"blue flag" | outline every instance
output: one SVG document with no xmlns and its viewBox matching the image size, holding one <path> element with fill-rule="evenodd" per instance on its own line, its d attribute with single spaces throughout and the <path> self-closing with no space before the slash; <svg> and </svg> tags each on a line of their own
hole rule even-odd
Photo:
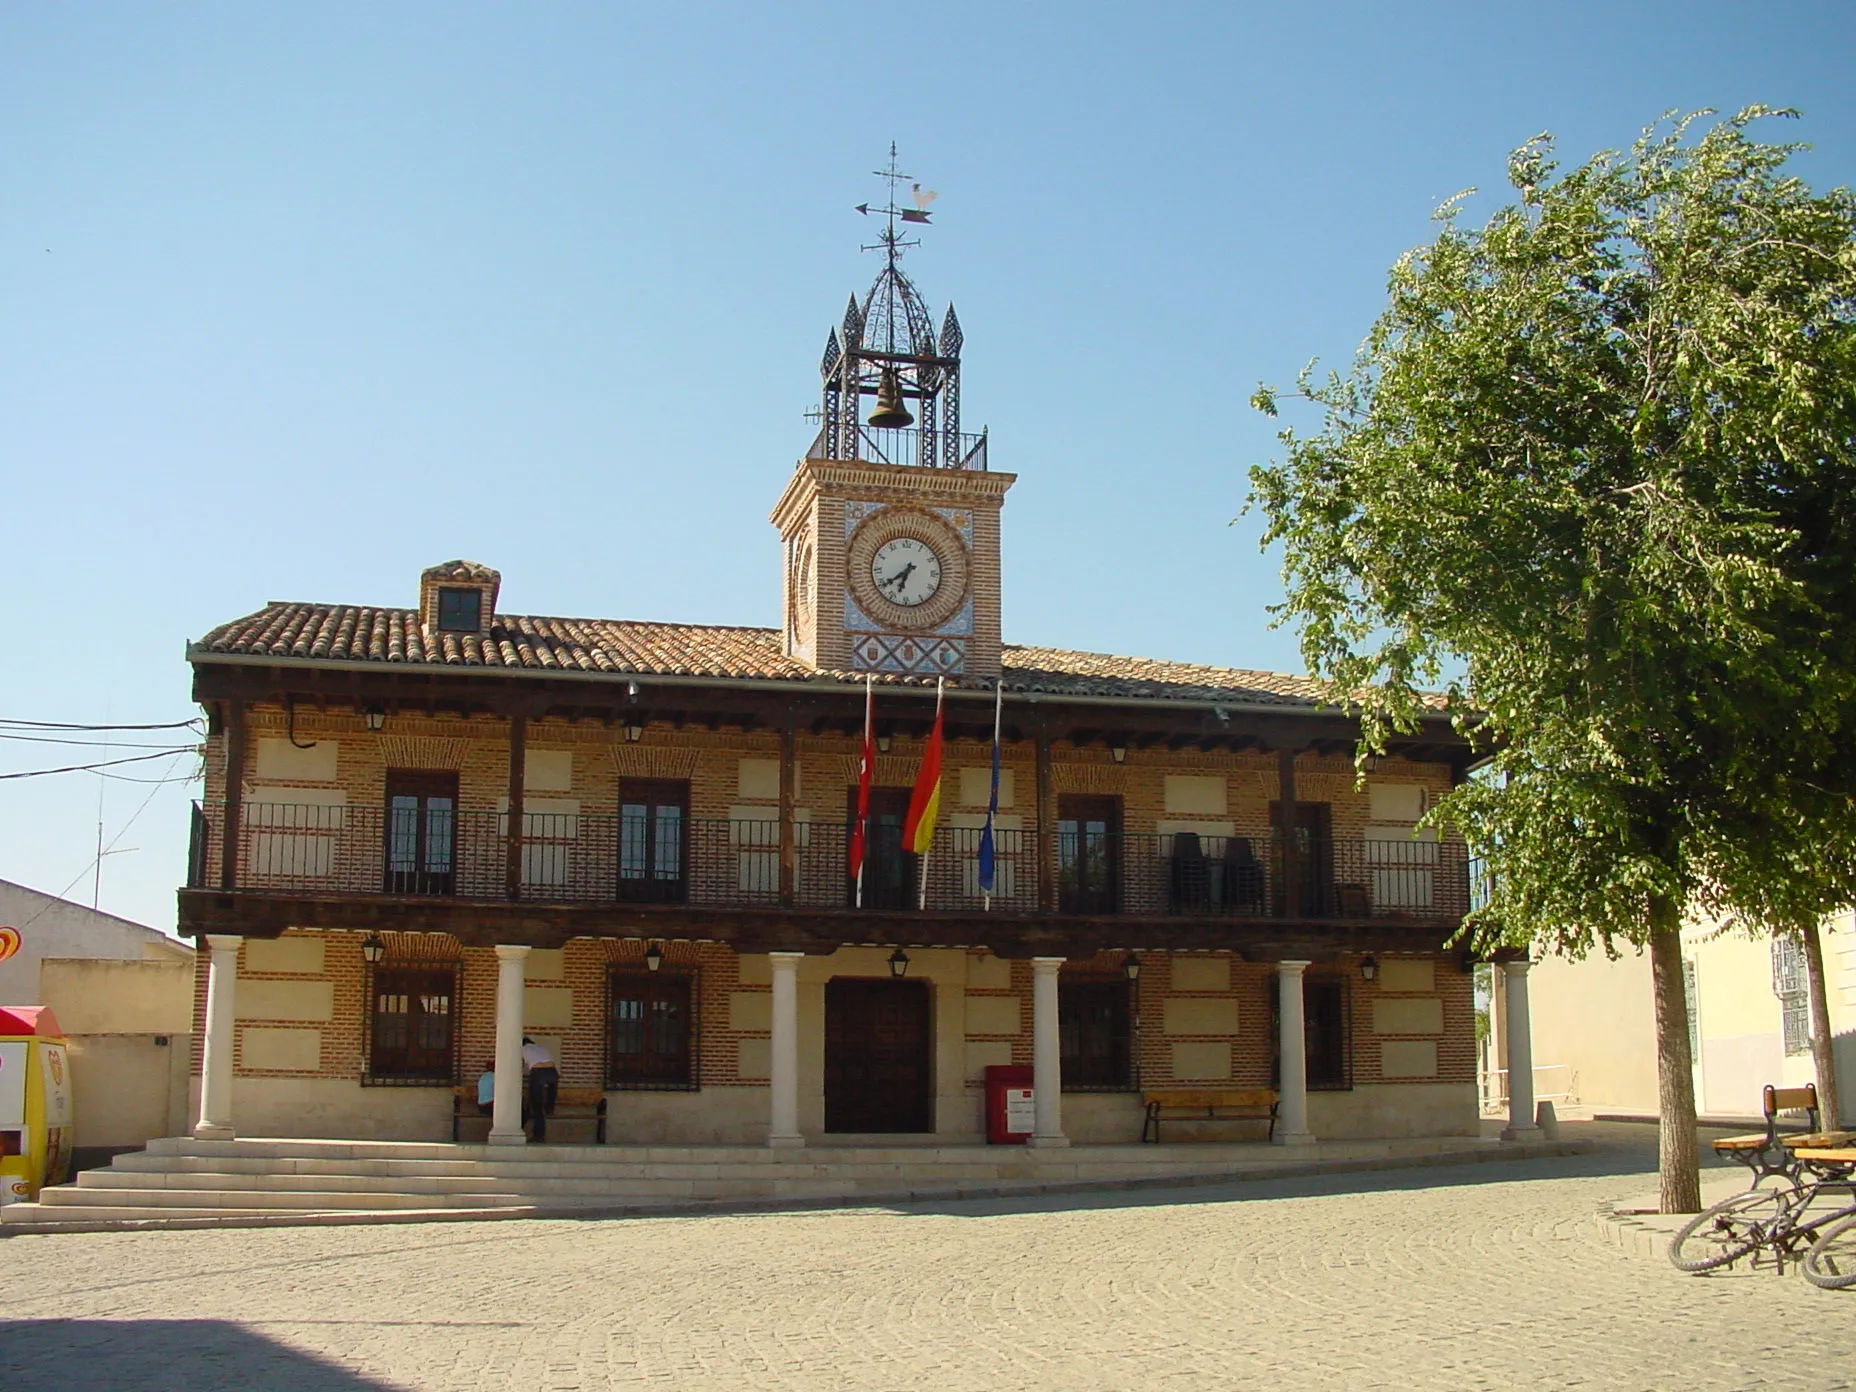
<svg viewBox="0 0 1856 1392">
<path fill-rule="evenodd" d="M 1000 725 L 1002 710 L 1002 680 L 996 690 L 995 713 L 995 726 L 992 746 L 990 794 L 986 817 L 979 844 L 978 869 L 979 888 L 989 901 L 995 889 L 996 874 L 995 822 L 998 806 L 1001 762 Z"/>
</svg>

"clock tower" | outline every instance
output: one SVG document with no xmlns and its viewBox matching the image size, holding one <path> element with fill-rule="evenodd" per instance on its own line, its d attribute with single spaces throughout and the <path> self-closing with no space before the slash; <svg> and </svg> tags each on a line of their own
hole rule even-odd
<svg viewBox="0 0 1856 1392">
<path fill-rule="evenodd" d="M 962 434 L 960 419 L 960 324 L 950 303 L 937 336 L 927 305 L 899 265 L 909 224 L 927 224 L 934 195 L 913 184 L 909 207 L 898 206 L 897 190 L 910 177 L 897 172 L 892 145 L 886 206 L 857 209 L 886 219 L 877 244 L 864 249 L 884 253 L 884 265 L 861 303 L 853 295 L 841 323 L 829 331 L 822 361 L 821 428 L 772 512 L 784 552 L 784 651 L 818 669 L 990 680 L 1001 671 L 1000 509 L 1015 476 L 989 471 L 986 435 Z"/>
</svg>

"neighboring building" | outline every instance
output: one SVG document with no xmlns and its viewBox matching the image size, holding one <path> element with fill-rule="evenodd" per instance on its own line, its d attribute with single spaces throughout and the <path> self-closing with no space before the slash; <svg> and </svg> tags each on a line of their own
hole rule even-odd
<svg viewBox="0 0 1856 1392">
<path fill-rule="evenodd" d="M 140 1147 L 153 1137 L 181 1134 L 189 1123 L 187 1073 L 191 1041 L 194 950 L 190 946 L 152 928 L 9 882 L 0 881 L 0 926 L 18 934 L 19 950 L 0 963 L 0 1004 L 38 1004 L 51 1007 L 69 1042 L 79 1166 L 112 1152 Z"/>
<path fill-rule="evenodd" d="M 197 989 L 204 1075 L 199 1136 L 448 1137 L 454 1088 L 496 1057 L 508 1082 L 525 1031 L 560 1059 L 563 1086 L 607 1090 L 614 1141 L 796 1144 L 804 1137 L 908 1134 L 971 1142 L 982 1134 L 980 1078 L 991 1064 L 1039 1065 L 1038 1144 L 1137 1139 L 1142 1085 L 1261 1087 L 1282 1080 L 1284 1139 L 1462 1134 L 1476 1131 L 1474 1011 L 1467 963 L 1442 949 L 1468 906 L 1465 848 L 1413 827 L 1472 757 L 1441 716 L 1400 740 L 1358 789 L 1351 758 L 1356 726 L 1299 677 L 1003 644 L 1000 515 L 1015 476 L 988 470 L 988 440 L 959 426 L 960 325 L 950 307 L 938 335 L 890 240 L 883 273 L 826 340 L 821 432 L 782 488 L 772 519 L 784 544 L 780 630 L 505 615 L 497 571 L 459 560 L 425 571 L 412 608 L 275 602 L 191 645 L 196 697 L 209 715 L 208 771 L 180 931 L 211 946 Z M 939 832 L 925 861 L 903 850 L 901 828 L 943 678 L 948 748 Z M 878 745 L 861 903 L 847 870 L 869 675 Z M 996 698 L 1003 690 L 994 893 L 979 888 Z M 514 1091 L 500 1093 L 492 1140 L 520 1142 Z"/>
<path fill-rule="evenodd" d="M 1737 1119 L 1761 1114 L 1764 1085 L 1797 1086 L 1817 1078 L 1810 1046 L 1810 1017 L 1802 949 L 1791 941 L 1756 938 L 1703 923 L 1684 928 L 1684 965 L 1691 1003 L 1690 1035 L 1697 1109 L 1703 1115 Z M 1532 975 L 1531 1012 L 1537 1087 L 1542 1092 L 1565 1092 L 1573 1106 L 1601 1115 L 1654 1116 L 1658 1112 L 1656 1050 L 1650 965 L 1647 952 L 1628 950 L 1615 962 L 1597 954 L 1577 964 L 1549 957 L 1536 965 Z M 1856 1124 L 1856 922 L 1847 911 L 1827 922 L 1821 935 L 1843 1124 Z"/>
<path fill-rule="evenodd" d="M 41 961 L 47 958 L 98 958 L 192 963 L 193 947 L 153 928 L 5 880 L 0 880 L 0 929 L 10 928 L 18 935 L 19 947 L 9 956 L 0 959 L 0 1004 L 49 1004 L 39 998 Z"/>
</svg>

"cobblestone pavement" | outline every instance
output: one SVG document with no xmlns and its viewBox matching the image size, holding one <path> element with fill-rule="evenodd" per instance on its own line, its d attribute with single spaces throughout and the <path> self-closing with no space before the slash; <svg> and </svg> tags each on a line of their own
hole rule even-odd
<svg viewBox="0 0 1856 1392">
<path fill-rule="evenodd" d="M 1427 1388 L 1856 1388 L 1856 1294 L 1827 1293 L 1770 1272 L 1695 1278 L 1604 1239 L 1594 1215 L 1598 1203 L 1653 1186 L 1652 1128 L 1567 1125 L 1601 1141 L 1592 1155 L 1206 1188 L 753 1216 L 31 1236 L 1 1242 L 0 1385 L 9 1392 L 109 1389 L 335 1392 L 339 1389 L 880 1389 Z"/>
</svg>

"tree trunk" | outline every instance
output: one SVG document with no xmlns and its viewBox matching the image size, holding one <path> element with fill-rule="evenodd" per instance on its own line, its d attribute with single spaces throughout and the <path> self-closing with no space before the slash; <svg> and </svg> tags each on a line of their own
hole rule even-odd
<svg viewBox="0 0 1856 1392">
<path fill-rule="evenodd" d="M 1827 1000 L 1827 989 L 1819 924 L 1812 922 L 1803 926 L 1801 933 L 1804 949 L 1810 1005 L 1811 1044 L 1822 1123 L 1827 1130 L 1840 1127 L 1842 1117 Z"/>
<path fill-rule="evenodd" d="M 1698 1138 L 1688 1026 L 1689 1007 L 1684 982 L 1679 906 L 1667 900 L 1652 900 L 1650 944 L 1658 1053 L 1659 1137 L 1659 1208 L 1662 1213 L 1695 1213 L 1700 1211 Z"/>
</svg>

